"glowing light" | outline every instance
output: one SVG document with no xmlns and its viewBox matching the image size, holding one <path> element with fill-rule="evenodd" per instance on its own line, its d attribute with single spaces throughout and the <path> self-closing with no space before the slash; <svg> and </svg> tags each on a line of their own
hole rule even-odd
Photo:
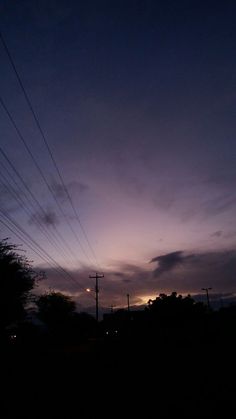
<svg viewBox="0 0 236 419">
<path fill-rule="evenodd" d="M 159 294 L 154 294 L 152 295 L 147 295 L 141 296 L 139 297 L 141 301 L 140 304 L 147 304 L 149 300 L 150 301 L 151 300 L 155 300 L 158 295 Z"/>
</svg>

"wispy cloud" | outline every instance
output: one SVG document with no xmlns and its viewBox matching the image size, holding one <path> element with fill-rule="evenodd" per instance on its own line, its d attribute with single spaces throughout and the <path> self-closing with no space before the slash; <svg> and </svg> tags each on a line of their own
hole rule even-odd
<svg viewBox="0 0 236 419">
<path fill-rule="evenodd" d="M 85 183 L 76 181 L 72 181 L 65 185 L 67 190 L 72 196 L 77 195 L 81 196 L 81 194 L 83 194 L 89 190 L 89 186 Z M 67 193 L 64 187 L 61 183 L 59 183 L 54 180 L 51 185 L 51 187 L 55 195 L 61 202 L 65 202 L 68 198 Z"/>
<path fill-rule="evenodd" d="M 210 235 L 212 236 L 210 237 L 216 237 L 214 238 L 221 237 L 223 234 L 224 233 L 220 230 L 216 231 Z"/>
<path fill-rule="evenodd" d="M 203 204 L 204 212 L 208 215 L 214 216 L 222 213 L 227 211 L 236 206 L 236 196 L 232 196 L 231 194 L 223 194 L 216 197 L 207 201 Z"/>
<path fill-rule="evenodd" d="M 37 226 L 38 222 L 39 222 L 47 226 L 47 227 L 51 227 L 50 226 L 54 228 L 59 224 L 59 220 L 57 215 L 56 214 L 53 210 L 47 209 L 49 210 L 45 210 L 44 213 L 40 213 L 38 212 L 32 215 L 29 221 L 30 224 L 36 224 Z"/>
</svg>

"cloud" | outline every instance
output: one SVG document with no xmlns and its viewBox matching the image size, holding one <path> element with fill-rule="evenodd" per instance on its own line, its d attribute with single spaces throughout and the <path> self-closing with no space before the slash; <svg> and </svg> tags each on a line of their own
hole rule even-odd
<svg viewBox="0 0 236 419">
<path fill-rule="evenodd" d="M 104 277 L 99 282 L 99 305 L 105 309 L 110 310 L 111 305 L 117 307 L 126 307 L 127 303 L 127 294 L 130 294 L 130 305 L 146 304 L 149 298 L 153 298 L 163 292 L 168 294 L 174 291 L 184 294 L 196 295 L 200 294 L 203 301 L 206 301 L 200 288 L 212 287 L 211 295 L 216 294 L 224 296 L 224 304 L 231 300 L 226 298 L 227 293 L 230 297 L 236 293 L 236 250 L 229 250 L 227 251 L 206 252 L 191 254 L 187 254 L 182 251 L 172 252 L 152 259 L 151 263 L 158 263 L 158 267 L 153 270 L 149 268 L 151 265 L 147 263 L 147 268 L 125 262 L 116 263 L 113 267 L 104 271 Z M 94 290 L 95 285 L 94 280 L 88 277 L 93 271 L 92 267 L 84 267 L 70 272 L 78 283 L 70 281 L 69 278 L 64 278 L 52 269 L 44 269 L 47 279 L 42 281 L 37 292 L 50 288 L 67 293 L 77 302 L 79 310 L 85 310 L 95 308 L 95 296 L 94 292 L 88 293 L 84 290 L 87 288 Z"/>
<path fill-rule="evenodd" d="M 151 262 L 158 262 L 158 266 L 153 272 L 154 279 L 158 279 L 158 286 L 165 292 L 177 291 L 178 292 L 196 293 L 204 287 L 212 287 L 214 293 L 218 292 L 223 293 L 229 292 L 231 293 L 236 291 L 236 282 L 235 278 L 236 272 L 236 251 L 234 250 L 208 252 L 204 252 L 192 254 L 185 254 L 180 251 L 173 252 L 166 255 L 160 256 L 153 258 Z"/>
<path fill-rule="evenodd" d="M 234 239 L 236 236 L 236 232 L 234 231 L 225 231 L 220 230 L 216 231 L 209 236 L 215 238 L 220 237 L 226 239 Z"/>
<path fill-rule="evenodd" d="M 231 194 L 223 194 L 213 199 L 211 199 L 205 202 L 204 207 L 204 211 L 207 215 L 214 216 L 228 211 L 236 206 L 236 197 L 231 195 Z"/>
<path fill-rule="evenodd" d="M 190 205 L 186 204 L 186 209 L 181 212 L 181 222 L 187 222 L 194 219 L 199 219 L 204 220 L 226 214 L 226 213 L 230 212 L 235 211 L 236 207 L 236 196 L 234 191 L 227 192 L 223 191 L 221 193 L 217 192 L 217 195 L 210 198 L 204 199 L 204 200 L 200 197 L 194 201 L 189 201 Z M 209 190 L 207 194 L 209 195 Z M 202 195 L 204 196 L 204 192 Z"/>
<path fill-rule="evenodd" d="M 177 251 L 170 253 L 160 256 L 158 256 L 154 258 L 149 263 L 158 262 L 158 266 L 153 272 L 155 277 L 159 277 L 164 273 L 169 271 L 175 268 L 176 266 L 184 261 L 183 252 L 181 251 Z"/>
<path fill-rule="evenodd" d="M 220 237 L 221 237 L 223 233 L 220 229 L 219 231 L 217 231 L 211 234 L 210 236 L 213 237 L 217 237 L 215 238 Z"/>
<path fill-rule="evenodd" d="M 58 217 L 54 211 L 50 210 L 45 210 L 44 213 L 39 213 L 39 212 L 32 215 L 29 221 L 30 224 L 34 224 L 38 225 L 38 221 L 39 222 L 47 226 L 47 227 L 51 227 L 50 226 L 55 228 L 59 223 L 59 221 Z"/>
<path fill-rule="evenodd" d="M 192 292 L 196 293 L 197 290 L 201 290 L 202 287 L 212 287 L 213 292 L 235 292 L 236 288 L 236 282 L 235 278 L 236 272 L 236 250 L 229 250 L 227 251 L 220 251 L 191 254 L 181 258 L 181 269 L 176 269 L 178 263 L 163 275 L 159 276 L 159 285 L 168 290 L 174 290 L 180 292 Z"/>
<path fill-rule="evenodd" d="M 65 185 L 67 190 L 68 190 L 69 194 L 73 196 L 77 194 L 80 196 L 89 190 L 89 186 L 87 184 L 80 182 L 76 181 L 72 181 Z M 51 185 L 51 187 L 55 195 L 61 202 L 65 202 L 68 198 L 67 194 L 62 184 L 57 182 L 54 180 Z"/>
<path fill-rule="evenodd" d="M 147 294 L 151 283 L 152 283 L 152 275 L 151 271 L 146 271 L 141 267 L 134 265 L 124 263 L 120 263 L 119 270 L 109 269 L 104 271 L 104 278 L 99 280 L 99 305 L 108 308 L 112 305 L 119 307 L 125 306 L 127 301 L 127 294 L 130 293 L 130 304 L 133 305 L 137 304 L 141 301 L 140 298 L 140 294 Z M 95 284 L 94 279 L 89 278 L 89 276 L 93 271 L 92 267 L 85 267 L 69 272 L 78 283 L 73 282 L 69 279 L 58 274 L 54 269 L 38 267 L 39 270 L 44 270 L 47 279 L 42 281 L 37 289 L 37 294 L 42 293 L 44 289 L 53 289 L 57 291 L 66 292 L 74 298 L 78 305 L 78 307 L 86 307 L 95 306 L 95 297 L 94 290 Z M 90 288 L 92 292 L 86 292 L 86 288 Z"/>
</svg>

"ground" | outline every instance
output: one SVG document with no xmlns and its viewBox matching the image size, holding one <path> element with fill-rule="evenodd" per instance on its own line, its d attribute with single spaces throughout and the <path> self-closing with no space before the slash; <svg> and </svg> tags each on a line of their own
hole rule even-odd
<svg viewBox="0 0 236 419">
<path fill-rule="evenodd" d="M 55 348 L 45 351 L 29 348 L 19 349 L 13 348 L 2 354 L 1 370 L 2 390 L 2 419 L 19 418 L 63 418 L 67 419 L 74 418 L 86 419 L 98 417 L 105 418 L 115 416 L 132 418 L 138 416 L 164 418 L 195 418 L 223 416 L 228 417 L 235 417 L 235 406 L 234 402 L 235 392 L 235 365 L 234 360 L 235 348 L 227 345 L 209 343 L 196 345 L 180 344 L 171 345 L 153 342 L 144 345 L 139 342 L 109 341 L 101 339 L 83 345 Z"/>
</svg>

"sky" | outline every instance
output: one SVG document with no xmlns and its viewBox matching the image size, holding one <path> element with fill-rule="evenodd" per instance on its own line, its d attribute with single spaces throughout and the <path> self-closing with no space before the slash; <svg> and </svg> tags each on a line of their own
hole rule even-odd
<svg viewBox="0 0 236 419">
<path fill-rule="evenodd" d="M 160 293 L 176 291 L 183 294 L 202 295 L 202 287 L 212 287 L 211 296 L 228 302 L 236 292 L 236 189 L 236 143 L 235 139 L 236 83 L 236 5 L 234 1 L 122 1 L 25 0 L 10 2 L 5 0 L 0 2 L 0 26 L 3 38 L 0 42 L 0 115 L 1 137 L 0 168 L 0 236 L 22 246 L 35 268 L 45 272 L 46 278 L 39 286 L 39 290 L 51 289 L 68 293 L 76 299 L 79 309 L 94 307 L 94 294 L 85 292 L 86 287 L 94 288 L 94 280 L 88 277 L 96 272 L 105 273 L 100 283 L 100 307 L 121 307 L 126 305 L 126 296 L 130 293 L 130 303 L 134 305 L 145 304 Z M 27 103 L 22 85 L 32 106 Z M 20 86 L 12 62 L 21 81 Z"/>
</svg>

